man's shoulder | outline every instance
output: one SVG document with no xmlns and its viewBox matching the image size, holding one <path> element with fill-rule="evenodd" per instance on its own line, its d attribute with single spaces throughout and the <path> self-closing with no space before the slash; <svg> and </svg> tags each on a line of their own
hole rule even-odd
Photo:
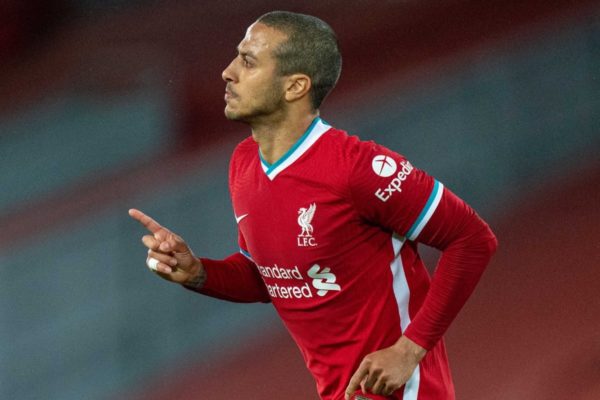
<svg viewBox="0 0 600 400">
<path fill-rule="evenodd" d="M 355 134 L 351 134 L 344 130 L 333 127 L 324 136 L 323 144 L 326 144 L 329 150 L 341 153 L 346 159 L 359 156 L 360 153 L 368 153 L 373 151 L 377 148 L 382 146 L 371 140 L 367 141 L 363 140 Z"/>
<path fill-rule="evenodd" d="M 323 137 L 330 141 L 334 142 L 337 144 L 341 144 L 346 143 L 354 138 L 354 136 L 351 136 L 347 131 L 340 129 L 336 127 L 330 126 L 326 133 Z"/>
<path fill-rule="evenodd" d="M 257 151 L 257 146 L 258 146 L 256 142 L 251 135 L 242 140 L 240 143 L 238 143 L 234 150 L 234 155 L 238 153 L 244 154 L 250 152 Z"/>
<path fill-rule="evenodd" d="M 252 137 L 253 136 L 249 136 L 237 144 L 233 151 L 231 158 L 231 163 L 241 162 L 243 163 L 254 157 L 258 154 L 258 145 Z"/>
<path fill-rule="evenodd" d="M 346 152 L 349 148 L 356 147 L 361 141 L 358 136 L 349 134 L 347 131 L 334 127 L 330 127 L 328 131 L 323 136 L 321 142 L 325 144 L 331 150 L 343 152 Z"/>
<path fill-rule="evenodd" d="M 258 151 L 258 146 L 251 135 L 240 142 L 234 149 L 230 159 L 229 168 L 229 177 L 231 181 L 241 165 L 245 165 L 252 161 L 252 157 L 257 157 Z"/>
</svg>

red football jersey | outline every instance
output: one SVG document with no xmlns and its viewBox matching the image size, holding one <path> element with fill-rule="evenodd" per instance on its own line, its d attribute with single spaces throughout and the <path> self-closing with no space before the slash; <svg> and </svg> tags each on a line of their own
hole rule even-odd
<svg viewBox="0 0 600 400">
<path fill-rule="evenodd" d="M 250 137 L 238 145 L 230 163 L 230 189 L 239 232 L 240 254 L 223 261 L 203 260 L 208 278 L 201 293 L 236 301 L 271 301 L 300 349 L 308 368 L 316 380 L 318 392 L 323 400 L 341 400 L 351 377 L 365 355 L 392 345 L 404 334 L 429 351 L 405 386 L 394 393 L 391 399 L 454 399 L 454 393 L 442 335 L 472 290 L 490 256 L 483 256 L 475 268 L 469 268 L 465 273 L 467 284 L 460 280 L 462 261 L 453 266 L 451 258 L 441 274 L 441 286 L 424 307 L 430 288 L 430 278 L 417 252 L 417 240 L 443 249 L 452 248 L 463 236 L 455 230 L 488 234 L 489 229 L 473 211 L 437 181 L 415 167 L 401 155 L 372 142 L 364 142 L 330 126 L 318 117 L 293 147 L 275 164 L 270 165 L 261 156 L 257 143 Z M 370 398 L 368 394 L 360 394 L 357 398 Z"/>
</svg>

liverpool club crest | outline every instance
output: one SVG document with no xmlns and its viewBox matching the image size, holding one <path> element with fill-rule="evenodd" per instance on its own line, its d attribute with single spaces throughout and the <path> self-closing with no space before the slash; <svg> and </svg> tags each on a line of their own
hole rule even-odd
<svg viewBox="0 0 600 400">
<path fill-rule="evenodd" d="M 298 217 L 297 221 L 301 229 L 301 232 L 298 236 L 297 240 L 298 246 L 303 247 L 309 246 L 312 247 L 316 246 L 317 244 L 313 236 L 313 227 L 311 223 L 315 213 L 316 209 L 316 204 L 312 203 L 308 208 L 302 207 L 298 211 Z"/>
</svg>

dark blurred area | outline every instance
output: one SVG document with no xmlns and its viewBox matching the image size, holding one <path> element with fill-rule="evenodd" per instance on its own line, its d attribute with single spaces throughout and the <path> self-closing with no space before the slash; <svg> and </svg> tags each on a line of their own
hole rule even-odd
<svg viewBox="0 0 600 400">
<path fill-rule="evenodd" d="M 235 0 L 199 2 L 189 1 L 114 0 L 110 1 L 88 0 L 16 1 L 2 0 L 2 33 L 0 37 L 0 83 L 1 87 L 0 110 L 12 110 L 61 90 L 107 93 L 126 91 L 140 84 L 139 80 L 150 71 L 160 74 L 159 79 L 176 107 L 174 132 L 179 135 L 177 150 L 195 148 L 220 137 L 223 128 L 222 105 L 217 100 L 223 92 L 220 73 L 230 60 L 245 28 L 234 28 L 248 25 L 262 13 L 278 5 L 267 0 L 246 2 Z M 534 26 L 546 19 L 570 13 L 595 2 L 589 0 L 521 1 L 486 1 L 449 0 L 441 2 L 394 1 L 376 7 L 366 1 L 354 2 L 350 8 L 342 0 L 331 0 L 308 6 L 302 1 L 294 0 L 285 3 L 285 9 L 316 13 L 332 25 L 338 34 L 344 57 L 344 73 L 330 103 L 356 95 L 375 77 L 379 80 L 396 76 L 497 38 L 526 26 Z"/>
<path fill-rule="evenodd" d="M 67 0 L 51 0 L 47 1 L 41 0 L 1 0 L 0 5 L 0 58 L 3 66 L 14 63 L 25 58 L 45 43 L 52 40 L 53 36 L 60 27 L 68 22 L 74 13 Z"/>
<path fill-rule="evenodd" d="M 203 298 L 157 279 L 144 266 L 145 253 L 138 240 L 144 232 L 126 216 L 130 206 L 142 209 L 185 237 L 197 253 L 216 259 L 237 251 L 235 226 L 227 190 L 227 162 L 235 144 L 249 134 L 248 127 L 225 120 L 221 72 L 230 61 L 248 25 L 265 12 L 280 8 L 314 15 L 326 20 L 337 32 L 344 61 L 341 80 L 320 111 L 325 120 L 366 140 L 373 139 L 403 154 L 465 199 L 494 227 L 501 247 L 474 295 L 448 333 L 447 339 L 458 399 L 600 399 L 598 380 L 599 351 L 600 225 L 600 51 L 600 5 L 594 0 L 447 1 L 289 1 L 284 4 L 269 0 L 174 1 L 162 0 L 0 0 L 0 399 L 314 399 L 317 393 L 295 346 L 270 305 L 239 305 Z M 438 253 L 424 248 L 426 258 L 432 270 Z"/>
</svg>

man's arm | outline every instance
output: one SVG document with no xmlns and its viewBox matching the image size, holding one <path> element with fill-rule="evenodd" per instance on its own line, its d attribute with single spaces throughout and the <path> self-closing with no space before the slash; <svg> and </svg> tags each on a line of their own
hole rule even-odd
<svg viewBox="0 0 600 400">
<path fill-rule="evenodd" d="M 445 188 L 441 201 L 428 223 L 416 239 L 420 242 L 441 250 L 442 253 L 434 273 L 430 288 L 422 306 L 404 333 L 411 340 L 428 350 L 432 348 L 443 335 L 474 290 L 484 270 L 497 248 L 497 239 L 487 224 L 468 205 L 449 190 Z"/>
<path fill-rule="evenodd" d="M 361 142 L 354 146 L 348 158 L 353 165 L 349 187 L 350 199 L 363 219 L 405 237 L 407 241 L 424 243 L 441 250 L 442 254 L 427 293 L 418 312 L 411 316 L 411 322 L 394 345 L 365 356 L 350 381 L 346 395 L 348 399 L 358 387 L 375 394 L 389 394 L 404 385 L 422 358 L 439 340 L 471 294 L 497 245 L 495 237 L 485 222 L 467 205 L 439 182 L 424 172 L 416 168 L 402 156 L 384 147 L 371 142 Z M 382 170 L 382 163 L 394 170 L 391 175 Z"/>
<path fill-rule="evenodd" d="M 487 224 L 464 202 L 447 189 L 443 189 L 444 191 L 435 212 L 418 236 L 418 241 L 439 249 L 442 253 L 434 274 L 429 290 L 422 306 L 404 333 L 394 345 L 366 356 L 351 379 L 346 392 L 347 400 L 357 389 L 376 394 L 389 395 L 406 383 L 415 368 L 426 354 L 440 339 L 472 293 L 497 246 L 497 240 Z"/>
<path fill-rule="evenodd" d="M 147 266 L 163 279 L 180 284 L 189 289 L 209 296 L 236 302 L 269 302 L 270 298 L 263 283 L 258 274 L 252 261 L 240 254 L 235 254 L 221 261 L 197 258 L 182 237 L 164 227 L 147 215 L 137 209 L 130 209 L 129 215 L 140 222 L 151 234 L 142 237 L 143 244 L 148 248 Z"/>
<path fill-rule="evenodd" d="M 203 258 L 201 260 L 206 272 L 205 279 L 200 286 L 187 283 L 184 287 L 202 294 L 225 300 L 237 302 L 271 302 L 270 297 L 253 261 L 240 253 L 236 253 L 223 260 L 214 260 Z"/>
<path fill-rule="evenodd" d="M 472 293 L 497 246 L 497 240 L 487 224 L 464 202 L 447 189 L 443 189 L 444 191 L 435 211 L 418 237 L 418 241 L 439 249 L 442 253 L 434 274 L 429 290 L 422 306 L 400 339 L 392 346 L 366 356 L 351 379 L 346 392 L 347 400 L 359 387 L 365 392 L 377 394 L 389 395 L 406 383 L 413 371 L 424 356 L 440 339 Z"/>
</svg>

